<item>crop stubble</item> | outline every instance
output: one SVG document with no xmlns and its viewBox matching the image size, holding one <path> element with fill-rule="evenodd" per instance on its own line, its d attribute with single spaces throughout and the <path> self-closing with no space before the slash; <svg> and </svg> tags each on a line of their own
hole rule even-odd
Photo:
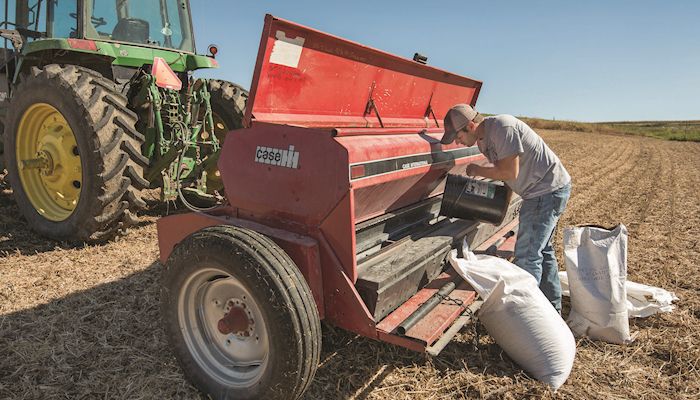
<svg viewBox="0 0 700 400">
<path fill-rule="evenodd" d="M 592 223 L 607 226 L 624 223 L 629 231 L 628 278 L 674 291 L 681 299 L 676 312 L 631 321 L 631 330 L 638 333 L 636 342 L 626 347 L 579 339 L 575 366 L 568 381 L 555 396 L 520 370 L 481 329 L 477 348 L 473 329 L 467 329 L 435 359 L 324 326 L 322 363 L 306 398 L 409 399 L 514 398 L 697 398 L 700 394 L 700 330 L 700 279 L 697 268 L 700 261 L 700 143 L 672 142 L 640 137 L 577 132 L 541 131 L 542 136 L 559 155 L 574 179 L 571 201 L 555 236 L 561 262 L 561 226 Z M 39 238 L 25 229 L 7 189 L 0 194 L 0 398 L 29 399 L 88 398 L 198 398 L 197 392 L 185 381 L 164 339 L 159 318 L 157 244 L 154 222 L 162 208 L 150 212 L 143 224 L 123 240 L 97 247 L 67 248 Z"/>
</svg>

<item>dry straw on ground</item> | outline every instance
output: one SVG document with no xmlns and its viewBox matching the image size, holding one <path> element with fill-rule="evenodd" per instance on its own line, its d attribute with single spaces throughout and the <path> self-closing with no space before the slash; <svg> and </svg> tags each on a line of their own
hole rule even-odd
<svg viewBox="0 0 700 400">
<path fill-rule="evenodd" d="M 592 223 L 605 225 L 626 224 L 630 232 L 629 279 L 673 290 L 681 300 L 676 312 L 631 321 L 631 330 L 639 333 L 636 343 L 626 347 L 579 339 L 575 366 L 567 383 L 555 394 L 523 373 L 485 333 L 476 347 L 473 332 L 468 328 L 435 359 L 329 327 L 324 327 L 322 362 L 306 399 L 455 399 L 470 398 L 659 399 L 700 397 L 700 276 L 698 266 L 700 262 L 700 143 L 678 143 L 646 138 L 578 132 L 542 131 L 544 137 L 562 159 L 574 178 L 573 195 L 561 225 Z M 126 238 L 103 246 L 70 248 L 37 237 L 24 227 L 8 190 L 0 191 L 0 398 L 25 399 L 120 399 L 199 398 L 199 394 L 184 379 L 163 337 L 159 312 L 158 292 L 161 267 L 157 263 L 155 220 L 162 209 L 155 210 Z"/>
</svg>

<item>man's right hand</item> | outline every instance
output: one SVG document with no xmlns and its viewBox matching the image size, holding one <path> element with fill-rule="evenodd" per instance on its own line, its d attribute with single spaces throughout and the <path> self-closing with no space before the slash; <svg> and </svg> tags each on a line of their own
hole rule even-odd
<svg viewBox="0 0 700 400">
<path fill-rule="evenodd" d="M 469 176 L 477 176 L 479 175 L 478 170 L 480 167 L 479 165 L 475 164 L 472 163 L 472 164 L 467 165 L 465 173 Z"/>
</svg>

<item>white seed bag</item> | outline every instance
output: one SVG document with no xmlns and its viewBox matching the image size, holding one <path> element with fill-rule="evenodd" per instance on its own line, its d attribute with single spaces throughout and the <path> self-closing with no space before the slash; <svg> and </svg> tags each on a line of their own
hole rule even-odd
<svg viewBox="0 0 700 400">
<path fill-rule="evenodd" d="M 564 232 L 564 250 L 571 302 L 571 310 L 567 322 L 576 336 L 588 335 L 588 337 L 618 344 L 626 344 L 632 341 L 629 330 L 626 287 L 627 243 L 627 231 L 625 226 L 621 224 L 611 230 L 599 227 L 565 227 Z"/>
<path fill-rule="evenodd" d="M 448 257 L 451 264 L 455 269 L 479 294 L 485 300 L 478 313 L 478 317 L 492 337 L 509 356 L 533 377 L 547 384 L 555 391 L 567 380 L 573 366 L 576 350 L 574 337 L 564 321 L 540 290 L 536 281 L 532 275 L 506 260 L 496 257 L 484 255 L 474 255 L 464 244 L 464 258 L 458 258 L 456 249 L 452 251 Z"/>
<path fill-rule="evenodd" d="M 627 306 L 629 317 L 646 317 L 658 313 L 670 312 L 676 308 L 672 303 L 679 300 L 674 293 L 660 288 L 637 283 L 630 281 L 626 281 L 627 302 Z"/>
<path fill-rule="evenodd" d="M 673 311 L 675 307 L 672 302 L 679 300 L 674 293 L 661 288 L 642 284 L 626 280 L 625 286 L 627 297 L 626 301 L 628 314 L 629 318 L 647 317 L 657 313 L 664 313 Z M 563 296 L 570 296 L 568 285 L 568 276 L 566 271 L 559 271 L 559 275 Z"/>
</svg>

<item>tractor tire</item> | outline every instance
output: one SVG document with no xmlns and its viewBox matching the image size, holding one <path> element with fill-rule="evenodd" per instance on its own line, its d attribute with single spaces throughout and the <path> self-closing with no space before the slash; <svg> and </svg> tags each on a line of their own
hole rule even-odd
<svg viewBox="0 0 700 400">
<path fill-rule="evenodd" d="M 113 82 L 92 70 L 77 66 L 51 64 L 42 68 L 32 67 L 30 73 L 22 75 L 9 106 L 4 136 L 6 168 L 18 207 L 32 229 L 44 236 L 61 241 L 98 243 L 111 239 L 138 222 L 137 212 L 147 206 L 140 194 L 149 185 L 142 175 L 150 161 L 140 153 L 145 137 L 134 128 L 138 116 L 126 107 L 127 101 Z"/>
<path fill-rule="evenodd" d="M 219 141 L 220 145 L 223 146 L 227 134 L 231 131 L 243 127 L 243 117 L 245 113 L 245 108 L 249 93 L 244 89 L 238 85 L 227 81 L 211 79 L 209 83 L 210 102 L 214 121 L 214 133 Z M 212 165 L 207 171 L 208 181 L 208 193 L 212 194 L 217 190 L 220 194 L 224 193 L 222 180 L 220 174 L 216 165 Z M 203 207 L 213 205 L 206 202 L 198 204 Z M 196 199 L 192 200 L 196 203 Z"/>
<path fill-rule="evenodd" d="M 249 93 L 244 89 L 238 85 L 227 81 L 211 79 L 209 83 L 210 101 L 215 123 L 215 133 L 221 142 L 225 139 L 225 134 L 229 131 L 243 127 L 243 117 L 245 112 L 245 108 Z"/>
<path fill-rule="evenodd" d="M 219 226 L 204 229 L 191 235 L 177 246 L 166 263 L 161 294 L 162 310 L 166 335 L 185 375 L 199 390 L 214 399 L 298 399 L 303 395 L 313 378 L 319 362 L 321 343 L 321 330 L 317 307 L 307 283 L 290 257 L 270 239 L 256 232 L 231 226 Z"/>
</svg>

